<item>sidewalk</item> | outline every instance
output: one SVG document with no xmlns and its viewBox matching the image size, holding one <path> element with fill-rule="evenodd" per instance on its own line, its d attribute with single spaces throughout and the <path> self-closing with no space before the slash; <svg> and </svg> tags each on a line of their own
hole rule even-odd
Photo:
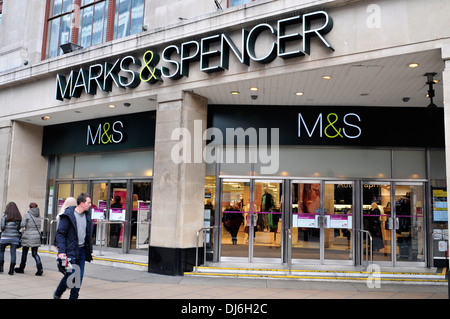
<svg viewBox="0 0 450 319">
<path fill-rule="evenodd" d="M 80 299 L 181 299 L 185 300 L 198 299 L 250 300 L 261 299 L 407 299 L 448 299 L 448 285 L 433 285 L 395 284 L 381 283 L 380 288 L 369 288 L 366 282 L 325 282 L 259 278 L 255 279 L 226 277 L 167 276 L 148 273 L 144 264 L 139 266 L 139 262 L 130 262 L 130 269 L 114 267 L 109 260 L 109 265 L 102 265 L 102 260 L 97 260 L 92 263 L 87 263 L 83 282 L 80 293 Z M 62 275 L 57 270 L 54 254 L 40 253 L 44 268 L 44 273 L 42 277 L 33 276 L 36 271 L 34 260 L 29 253 L 25 274 L 15 274 L 11 276 L 7 274 L 9 267 L 9 250 L 5 254 L 5 272 L 0 274 L 0 299 L 52 299 L 54 291 Z M 107 259 L 108 252 L 104 252 L 102 256 L 96 256 Z M 17 259 L 20 260 L 21 251 L 17 250 Z M 69 293 L 65 292 L 63 299 L 68 298 Z M 136 266 L 143 268 L 137 271 Z M 142 260 L 148 258 L 142 255 Z"/>
</svg>

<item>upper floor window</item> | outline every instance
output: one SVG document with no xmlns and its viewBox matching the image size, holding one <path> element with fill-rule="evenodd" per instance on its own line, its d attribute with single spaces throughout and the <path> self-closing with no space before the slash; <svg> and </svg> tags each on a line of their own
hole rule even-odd
<svg viewBox="0 0 450 319">
<path fill-rule="evenodd" d="M 0 0 L 0 24 L 1 26 L 2 14 L 3 4 L 3 0 Z"/>
<path fill-rule="evenodd" d="M 144 5 L 145 0 L 47 0 L 47 18 L 43 49 L 42 59 L 54 57 L 62 54 L 61 45 L 70 42 L 80 45 L 84 48 L 94 45 L 140 32 L 143 23 Z"/>
<path fill-rule="evenodd" d="M 240 5 L 250 3 L 255 0 L 228 0 L 228 7 L 231 7 Z"/>
</svg>

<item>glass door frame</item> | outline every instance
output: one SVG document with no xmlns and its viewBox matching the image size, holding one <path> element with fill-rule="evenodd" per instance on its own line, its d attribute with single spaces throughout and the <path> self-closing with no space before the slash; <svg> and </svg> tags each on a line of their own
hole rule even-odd
<svg viewBox="0 0 450 319">
<path fill-rule="evenodd" d="M 289 207 L 286 227 L 292 232 L 293 226 L 293 219 L 292 194 L 293 184 L 320 184 L 320 201 L 319 216 L 317 219 L 317 227 L 313 227 L 313 229 L 319 229 L 319 234 L 320 238 L 319 243 L 319 259 L 292 259 L 292 235 L 289 236 L 287 245 L 288 249 L 286 262 L 293 264 L 333 264 L 352 265 L 355 263 L 356 251 L 355 246 L 356 242 L 355 237 L 355 228 L 357 224 L 356 211 L 357 197 L 356 191 L 357 181 L 350 179 L 344 179 L 340 180 L 332 179 L 316 179 L 298 178 L 298 179 L 289 179 L 289 198 L 288 203 Z M 350 244 L 354 248 L 351 250 L 352 258 L 348 260 L 330 259 L 325 259 L 325 229 L 335 229 L 331 227 L 326 227 L 326 225 L 329 220 L 326 215 L 325 208 L 325 184 L 332 184 L 336 185 L 341 184 L 352 184 L 352 223 L 351 228 L 346 228 L 353 233 Z"/>
<path fill-rule="evenodd" d="M 357 212 L 358 212 L 359 220 L 358 224 L 360 230 L 365 230 L 364 223 L 364 189 L 364 185 L 389 185 L 390 189 L 389 193 L 390 207 L 390 217 L 387 217 L 385 221 L 385 227 L 388 227 L 389 223 L 389 220 L 393 220 L 395 214 L 394 210 L 393 203 L 395 203 L 395 191 L 393 186 L 394 182 L 387 180 L 374 180 L 368 179 L 366 180 L 361 180 L 359 189 L 360 191 L 360 206 Z M 384 266 L 394 266 L 394 261 L 396 242 L 394 241 L 395 233 L 394 229 L 386 229 L 391 232 L 389 238 L 391 248 L 389 252 L 392 259 L 388 261 L 378 260 L 373 260 L 373 264 L 378 264 Z M 358 247 L 359 255 L 359 259 L 358 264 L 361 265 L 370 261 L 364 260 L 366 255 L 371 253 L 365 249 L 364 242 L 366 235 L 360 232 L 359 233 Z M 383 227 L 383 224 L 380 219 L 380 226 Z M 372 246 L 373 244 L 373 234 L 369 234 L 372 236 Z M 382 203 L 376 203 L 379 205 Z M 370 259 L 370 256 L 366 257 Z"/>
<path fill-rule="evenodd" d="M 285 209 L 284 204 L 286 201 L 285 182 L 283 179 L 271 178 L 265 178 L 257 177 L 252 179 L 251 188 L 251 194 L 250 198 L 255 204 L 256 184 L 259 183 L 277 183 L 281 185 L 281 203 L 280 207 L 281 211 L 279 215 L 281 219 L 281 231 L 279 235 L 281 237 L 280 244 L 281 244 L 279 257 L 274 258 L 266 257 L 256 257 L 254 252 L 256 239 L 257 238 L 253 237 L 251 248 L 250 262 L 256 262 L 277 263 L 281 264 L 283 260 L 284 245 L 285 239 L 285 233 L 284 229 L 285 219 Z M 253 212 L 254 219 L 252 220 L 257 220 L 258 212 Z M 250 227 L 253 233 L 254 231 L 254 227 Z M 254 207 L 251 202 L 250 207 Z M 262 207 L 259 211 L 262 213 Z"/>
<path fill-rule="evenodd" d="M 397 205 L 393 205 L 394 218 L 393 222 L 394 226 L 394 231 L 391 231 L 392 235 L 392 245 L 393 267 L 403 266 L 405 267 L 412 266 L 425 267 L 427 263 L 427 222 L 427 218 L 428 214 L 426 198 L 427 197 L 426 192 L 427 186 L 426 182 L 418 181 L 392 181 L 392 197 L 395 204 L 396 200 L 396 186 L 422 186 L 422 198 L 420 198 L 422 205 L 422 220 L 423 224 L 422 231 L 423 242 L 422 242 L 424 261 L 400 261 L 398 260 L 396 251 L 398 243 L 397 241 L 398 237 L 396 231 L 398 216 L 396 209 Z"/>
<path fill-rule="evenodd" d="M 363 188 L 365 184 L 390 185 L 390 201 L 391 205 L 390 210 L 390 217 L 387 218 L 385 222 L 391 233 L 390 236 L 391 250 L 390 248 L 391 260 L 389 261 L 379 261 L 373 260 L 374 264 L 378 264 L 382 266 L 398 267 L 399 266 L 412 266 L 425 267 L 427 262 L 427 248 L 428 250 L 426 233 L 428 232 L 427 223 L 427 207 L 428 207 L 426 199 L 426 182 L 414 180 L 408 181 L 382 180 L 368 180 L 360 180 L 360 206 L 359 211 L 360 221 L 358 222 L 360 229 L 364 229 L 363 220 L 364 220 L 363 213 Z M 396 204 L 396 186 L 421 186 L 423 190 L 422 198 L 421 198 L 423 213 L 422 211 L 423 225 L 422 229 L 423 235 L 423 249 L 424 261 L 415 262 L 407 261 L 399 261 L 397 257 L 397 250 L 398 242 L 397 238 L 398 220 Z M 364 238 L 362 234 L 358 242 L 359 246 L 360 264 L 363 264 L 363 251 L 364 247 L 363 242 Z"/>
<path fill-rule="evenodd" d="M 223 182 L 239 182 L 250 183 L 249 209 L 248 216 L 248 223 L 244 218 L 244 222 L 248 227 L 248 234 L 249 238 L 254 238 L 255 233 L 254 226 L 256 227 L 257 213 L 254 209 L 256 183 L 267 183 L 271 182 L 276 183 L 280 183 L 282 188 L 281 215 L 282 223 L 281 230 L 281 239 L 280 258 L 274 258 L 254 257 L 254 252 L 255 240 L 248 240 L 248 256 L 244 257 L 222 256 L 222 230 L 223 224 L 222 222 L 218 223 L 218 229 L 216 238 L 216 242 L 220 243 L 215 253 L 217 253 L 217 261 L 244 261 L 250 263 L 255 262 L 278 263 L 282 264 L 285 253 L 285 221 L 287 196 L 286 187 L 286 180 L 282 178 L 276 178 L 252 177 L 246 176 L 244 177 L 219 177 L 217 185 L 219 189 L 215 193 L 220 195 L 216 197 L 216 207 L 221 208 L 216 210 L 216 220 L 222 221 L 223 213 L 222 205 L 223 199 Z"/>
<path fill-rule="evenodd" d="M 250 198 L 252 195 L 252 179 L 246 176 L 244 177 L 219 177 L 217 182 L 218 190 L 216 190 L 216 208 L 217 206 L 215 220 L 217 220 L 217 231 L 215 232 L 216 236 L 215 242 L 219 243 L 217 246 L 217 262 L 224 261 L 250 262 L 250 240 L 249 241 L 249 245 L 247 257 L 243 257 L 225 256 L 222 255 L 222 234 L 224 226 L 223 225 L 223 198 L 224 182 L 246 183 L 250 183 Z M 249 225 L 249 231 L 248 235 L 250 239 L 253 234 L 250 226 Z M 251 210 L 251 204 L 250 206 L 251 198 L 249 201 L 250 212 Z M 244 216 L 244 224 L 245 222 L 245 218 Z"/>
</svg>

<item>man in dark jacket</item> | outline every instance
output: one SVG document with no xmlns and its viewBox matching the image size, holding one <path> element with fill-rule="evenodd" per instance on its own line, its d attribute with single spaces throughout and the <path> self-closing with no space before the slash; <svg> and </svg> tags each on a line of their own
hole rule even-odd
<svg viewBox="0 0 450 319">
<path fill-rule="evenodd" d="M 92 258 L 92 243 L 93 223 L 89 211 L 91 204 L 91 197 L 86 193 L 81 193 L 77 199 L 77 206 L 73 206 L 69 207 L 61 214 L 56 235 L 56 242 L 58 250 L 58 258 L 62 260 L 68 259 L 72 265 L 76 265 L 71 273 L 67 271 L 59 284 L 54 294 L 54 299 L 60 299 L 67 287 L 71 287 L 70 299 L 77 299 L 78 297 L 81 284 L 84 273 L 85 261 L 91 262 Z"/>
</svg>

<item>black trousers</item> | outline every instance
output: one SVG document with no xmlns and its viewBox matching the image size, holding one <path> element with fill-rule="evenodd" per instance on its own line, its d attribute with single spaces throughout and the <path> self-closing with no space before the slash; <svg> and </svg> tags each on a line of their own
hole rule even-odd
<svg viewBox="0 0 450 319">
<path fill-rule="evenodd" d="M 40 258 L 38 254 L 38 247 L 31 247 L 32 256 L 35 260 L 36 261 L 36 265 L 38 268 L 42 268 L 42 266 Z M 20 267 L 23 268 L 25 267 L 27 259 L 28 251 L 30 247 L 24 246 L 22 248 L 22 253 Z"/>
</svg>

